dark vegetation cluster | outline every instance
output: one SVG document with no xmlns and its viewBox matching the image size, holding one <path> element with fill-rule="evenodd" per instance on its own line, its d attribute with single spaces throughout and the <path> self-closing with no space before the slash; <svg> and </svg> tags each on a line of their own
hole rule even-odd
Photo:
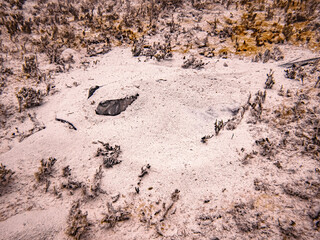
<svg viewBox="0 0 320 240">
<path fill-rule="evenodd" d="M 10 169 L 6 168 L 6 166 L 1 163 L 0 166 L 0 197 L 3 190 L 12 180 L 12 176 L 13 176 L 15 172 Z"/>
</svg>

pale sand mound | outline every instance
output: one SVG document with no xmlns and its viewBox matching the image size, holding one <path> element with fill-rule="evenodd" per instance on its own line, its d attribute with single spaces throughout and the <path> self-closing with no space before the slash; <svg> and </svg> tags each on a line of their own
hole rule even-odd
<svg viewBox="0 0 320 240">
<path fill-rule="evenodd" d="M 274 76 L 276 83 L 267 93 L 265 104 L 266 110 L 284 100 L 278 93 L 281 86 L 294 92 L 301 87 L 301 83 L 285 78 L 283 70 L 279 64 L 295 58 L 297 53 L 312 58 L 310 53 L 299 51 L 287 53 L 285 61 L 274 63 L 253 63 L 249 60 L 229 59 L 203 59 L 208 63 L 202 70 L 182 69 L 182 55 L 175 55 L 173 60 L 162 62 L 133 58 L 129 49 L 116 48 L 106 55 L 95 59 L 101 61 L 86 69 L 78 69 L 56 76 L 57 93 L 47 98 L 45 104 L 29 111 L 36 113 L 36 120 L 47 127 L 20 142 L 11 143 L 12 150 L 0 154 L 0 162 L 15 171 L 15 179 L 0 199 L 0 239 L 65 239 L 68 212 L 74 200 L 81 199 L 80 209 L 88 212 L 88 221 L 92 224 L 84 237 L 91 239 L 151 239 L 159 237 L 178 239 L 241 238 L 267 236 L 261 229 L 270 229 L 270 236 L 285 234 L 281 229 L 268 224 L 277 222 L 279 217 L 276 209 L 277 201 L 271 198 L 280 192 L 258 196 L 253 182 L 257 178 L 267 178 L 276 181 L 283 175 L 273 174 L 279 170 L 269 163 L 243 165 L 242 160 L 246 153 L 250 153 L 255 140 L 276 135 L 267 124 L 248 124 L 249 110 L 235 130 L 222 129 L 218 136 L 214 136 L 205 143 L 200 142 L 203 136 L 213 134 L 216 119 L 226 121 L 233 117 L 232 112 L 246 103 L 250 92 L 253 97 L 259 90 L 263 91 L 267 74 L 271 68 L 275 71 Z M 98 193 L 94 199 L 82 196 L 81 189 L 70 191 L 61 188 L 61 183 L 68 181 L 61 176 L 61 169 L 69 164 L 72 179 L 90 187 L 94 175 L 103 161 L 101 156 L 95 157 L 97 149 L 103 147 L 98 141 L 120 146 L 122 152 L 119 158 L 122 162 L 110 168 L 104 168 L 100 187 L 107 193 Z M 100 101 L 122 98 L 139 93 L 139 97 L 121 114 L 113 117 L 96 115 L 95 110 Z M 107 205 L 120 192 L 119 200 L 113 204 L 115 209 L 120 206 L 130 213 L 130 219 L 116 224 L 111 230 L 100 223 L 104 213 L 108 212 Z M 51 183 L 45 193 L 45 184 L 36 183 L 34 175 L 40 165 L 40 159 L 57 158 L 49 179 Z M 263 207 L 271 211 L 268 216 L 270 220 L 260 221 L 257 228 L 250 221 L 257 216 L 250 212 L 256 206 L 263 214 Z M 254 207 L 239 214 L 234 206 L 241 201 L 248 205 L 251 198 Z M 142 176 L 138 195 L 135 189 L 140 178 L 141 168 L 149 163 L 148 175 Z M 89 88 L 96 85 L 102 86 L 87 100 Z M 69 129 L 67 124 L 54 120 L 60 118 L 71 122 L 78 130 Z M 258 207 L 257 201 L 263 202 L 266 197 L 273 207 L 262 204 Z M 178 199 L 170 196 L 176 189 L 180 190 Z M 304 167 L 309 171 L 314 166 L 306 163 Z M 260 229 L 262 222 L 266 222 L 266 227 Z M 250 214 L 247 220 L 241 219 Z M 210 214 L 201 218 L 203 213 Z M 267 110 L 266 115 L 273 113 Z"/>
</svg>

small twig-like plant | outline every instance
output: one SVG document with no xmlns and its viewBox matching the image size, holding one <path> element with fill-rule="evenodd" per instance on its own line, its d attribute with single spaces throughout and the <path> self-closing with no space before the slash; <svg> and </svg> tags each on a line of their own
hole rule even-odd
<svg viewBox="0 0 320 240">
<path fill-rule="evenodd" d="M 0 166 L 0 191 L 1 189 L 1 188 L 7 186 L 11 180 L 13 175 L 14 175 L 15 171 L 14 173 L 11 169 L 7 169 L 6 166 L 1 163 Z"/>
<path fill-rule="evenodd" d="M 32 56 L 25 56 L 24 60 L 24 64 L 22 66 L 23 72 L 29 77 L 36 77 L 39 73 L 39 71 L 36 56 L 34 55 L 30 55 Z"/>
<path fill-rule="evenodd" d="M 182 68 L 186 68 L 184 69 L 190 68 L 190 67 L 194 69 L 198 69 L 198 70 L 202 68 L 206 64 L 200 59 L 196 59 L 192 54 L 190 57 L 183 62 Z"/>
<path fill-rule="evenodd" d="M 217 118 L 214 125 L 215 125 L 215 135 L 216 137 L 222 129 L 223 129 L 226 124 L 222 121 L 224 120 L 219 120 L 218 122 Z M 210 135 L 205 135 L 205 136 L 201 138 L 201 142 L 204 143 L 205 143 L 214 136 L 214 134 Z"/>
<path fill-rule="evenodd" d="M 107 228 L 113 228 L 116 224 L 118 222 L 125 221 L 130 219 L 130 212 L 120 209 L 120 208 L 116 210 L 113 207 L 111 203 L 109 203 L 107 204 L 108 208 L 108 213 L 102 218 L 101 223 L 103 224 L 107 224 Z"/>
<path fill-rule="evenodd" d="M 270 71 L 267 75 L 267 79 L 265 83 L 265 88 L 267 89 L 271 89 L 275 83 L 274 76 L 273 78 L 274 70 L 273 72 L 271 68 Z"/>
<path fill-rule="evenodd" d="M 80 209 L 80 205 L 79 201 L 75 203 L 74 203 L 71 208 L 69 212 L 68 220 L 67 221 L 68 225 L 66 231 L 67 235 L 72 237 L 77 240 L 81 239 L 81 237 L 88 229 L 90 225 L 87 218 L 87 213 L 83 213 Z"/>
<path fill-rule="evenodd" d="M 286 78 L 293 79 L 297 78 L 296 77 L 297 72 L 295 71 L 297 70 L 295 66 L 293 65 L 291 68 L 284 70 L 286 74 Z"/>
<path fill-rule="evenodd" d="M 224 124 L 223 120 L 218 120 L 220 121 L 216 120 L 215 125 L 215 131 L 216 137 L 218 135 L 221 130 L 222 128 L 223 130 Z"/>
<path fill-rule="evenodd" d="M 274 155 L 273 150 L 274 152 L 274 144 L 270 142 L 268 138 L 262 138 L 260 139 L 255 141 L 257 146 L 260 146 L 261 148 L 260 155 L 265 156 L 267 156 L 269 158 Z"/>
<path fill-rule="evenodd" d="M 40 162 L 40 167 L 39 167 L 37 172 L 34 173 L 35 178 L 38 183 L 40 183 L 46 181 L 47 181 L 48 177 L 50 177 L 53 171 L 53 167 L 57 159 L 51 157 L 47 160 L 42 159 Z"/>
<path fill-rule="evenodd" d="M 90 197 L 94 197 L 98 196 L 99 193 L 104 193 L 106 192 L 101 189 L 101 180 L 103 176 L 102 165 L 100 165 L 99 168 L 94 175 L 92 183 L 90 187 L 90 189 L 92 196 Z"/>
<path fill-rule="evenodd" d="M 42 47 L 47 56 L 49 60 L 49 63 L 52 64 L 52 63 L 61 64 L 61 52 L 60 47 L 55 44 L 53 44 L 47 45 L 45 37 L 43 40 Z"/>
<path fill-rule="evenodd" d="M 11 107 L 7 105 L 1 104 L 0 102 L 0 127 L 5 127 L 7 125 L 8 121 L 7 121 L 10 116 L 14 114 L 13 113 L 11 110 Z"/>
<path fill-rule="evenodd" d="M 28 88 L 24 87 L 20 89 L 18 93 L 16 93 L 16 96 L 18 100 L 19 108 L 19 112 L 26 108 L 31 108 L 36 106 L 40 106 L 43 100 L 42 95 L 40 90 L 36 90 L 32 88 Z"/>
<path fill-rule="evenodd" d="M 303 85 L 304 81 L 304 80 L 307 75 L 303 68 L 304 67 L 300 67 L 298 71 L 297 77 L 298 77 Z"/>
<path fill-rule="evenodd" d="M 264 92 L 260 91 L 259 91 L 254 95 L 256 96 L 252 103 L 250 102 L 248 102 L 248 103 L 251 108 L 250 113 L 251 111 L 251 115 L 256 119 L 252 122 L 255 123 L 257 122 L 255 121 L 261 120 L 261 117 L 263 109 L 263 103 L 265 102 L 266 96 L 266 89 Z"/>
<path fill-rule="evenodd" d="M 201 138 L 201 142 L 204 143 L 205 143 L 209 140 L 207 139 L 211 139 L 214 135 L 205 135 L 205 136 Z"/>
<path fill-rule="evenodd" d="M 140 40 L 134 42 L 132 48 L 132 53 L 134 57 L 143 56 L 150 57 L 152 60 L 153 56 L 157 61 L 165 60 L 171 58 L 172 58 L 172 52 L 170 40 L 163 44 L 157 43 L 154 42 L 152 45 L 147 43 L 142 37 Z"/>
<path fill-rule="evenodd" d="M 99 147 L 96 154 L 97 158 L 99 156 L 103 156 L 103 165 L 107 168 L 112 168 L 114 165 L 122 163 L 121 162 L 121 160 L 118 160 L 118 158 L 121 152 L 120 147 L 121 146 L 116 145 L 113 147 L 108 144 L 110 143 L 104 143 L 100 141 L 98 142 L 101 143 L 103 145 L 104 149 L 100 148 Z"/>
<path fill-rule="evenodd" d="M 70 190 L 71 193 L 73 193 L 73 190 L 79 189 L 83 187 L 83 183 L 75 180 L 73 180 L 70 178 L 68 178 L 67 182 L 62 182 L 61 185 L 61 189 L 65 189 Z"/>
<path fill-rule="evenodd" d="M 62 169 L 62 177 L 67 177 L 71 175 L 71 168 L 70 170 L 69 165 L 65 167 Z"/>
</svg>

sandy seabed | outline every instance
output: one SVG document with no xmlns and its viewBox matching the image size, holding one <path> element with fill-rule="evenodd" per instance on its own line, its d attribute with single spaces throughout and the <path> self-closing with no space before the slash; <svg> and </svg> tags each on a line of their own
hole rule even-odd
<svg viewBox="0 0 320 240">
<path fill-rule="evenodd" d="M 74 202 L 78 200 L 82 213 L 88 213 L 89 229 L 84 236 L 93 239 L 147 239 L 160 238 L 177 239 L 242 238 L 274 236 L 286 231 L 312 236 L 303 232 L 308 221 L 311 234 L 315 237 L 319 232 L 312 232 L 312 220 L 307 213 L 319 200 L 314 189 L 309 190 L 297 183 L 300 179 L 312 179 L 318 185 L 319 172 L 315 171 L 318 161 L 297 156 L 278 147 L 283 137 L 273 125 L 274 109 L 285 104 L 286 100 L 293 97 L 303 86 L 301 82 L 285 78 L 284 68 L 279 66 L 282 62 L 266 63 L 254 63 L 249 60 L 236 58 L 207 60 L 204 69 L 198 70 L 181 68 L 182 56 L 177 55 L 171 60 L 160 62 L 131 57 L 130 49 L 118 48 L 105 55 L 94 59 L 88 68 L 79 67 L 57 76 L 55 93 L 47 98 L 44 104 L 30 111 L 37 123 L 46 127 L 19 142 L 13 136 L 6 146 L 11 148 L 0 155 L 1 162 L 15 171 L 15 181 L 6 189 L 6 193 L 1 197 L 1 239 L 64 239 L 69 211 Z M 267 90 L 260 119 L 255 119 L 249 108 L 234 129 L 229 130 L 225 127 L 215 136 L 215 120 L 223 121 L 226 125 L 239 114 L 251 93 L 253 99 L 258 91 L 264 91 L 265 81 L 271 68 L 274 72 L 275 86 Z M 99 180 L 99 191 L 91 192 L 99 166 L 103 164 L 103 156 L 97 156 L 97 149 L 104 146 L 98 141 L 120 146 L 119 163 L 111 168 L 102 168 L 102 174 Z M 102 116 L 95 113 L 96 106 L 101 101 L 126 97 L 138 93 L 139 97 L 123 112 L 116 116 Z M 49 183 L 37 182 L 34 176 L 40 165 L 40 159 L 56 158 L 51 172 L 46 178 Z M 100 223 L 104 216 L 112 211 L 128 215 L 128 219 L 117 221 L 112 228 Z M 312 54 L 298 48 L 286 47 L 286 62 L 294 59 L 297 54 L 305 58 L 311 58 Z M 88 99 L 88 89 L 94 85 L 102 86 Z M 71 129 L 68 124 L 57 122 L 55 118 L 65 119 L 73 124 L 78 130 Z M 289 97 L 279 95 L 280 88 L 290 90 L 293 96 Z M 261 147 L 255 141 L 267 138 L 270 145 Z M 68 166 L 71 170 L 69 175 L 62 177 L 62 169 Z M 18 129 L 28 128 L 27 121 L 13 127 Z M 203 136 L 211 136 L 206 140 L 201 142 Z M 279 223 L 289 228 L 284 231 Z M 310 191 L 299 195 L 299 191 Z M 82 192 L 87 187 L 87 193 Z"/>
<path fill-rule="evenodd" d="M 99 0 L 99 9 L 89 1 L 59 1 L 55 3 L 44 1 L 12 1 L 0 4 L 0 56 L 1 77 L 0 82 L 0 167 L 0 239 L 211 239 L 320 239 L 320 117 L 320 69 L 319 60 L 300 62 L 319 57 L 318 5 L 316 1 L 290 1 L 287 5 L 282 1 L 243 1 L 242 5 L 237 1 L 159 1 L 160 6 L 151 1 L 112 1 L 107 5 Z M 119 99 L 135 99 L 120 114 L 113 116 L 97 115 L 96 110 L 100 102 Z M 310 19 L 303 15 L 310 11 Z M 8 8 L 11 14 L 5 15 Z"/>
</svg>

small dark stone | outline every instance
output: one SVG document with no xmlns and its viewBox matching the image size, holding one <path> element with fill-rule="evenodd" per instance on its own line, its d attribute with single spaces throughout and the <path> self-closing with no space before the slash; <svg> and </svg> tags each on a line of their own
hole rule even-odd
<svg viewBox="0 0 320 240">
<path fill-rule="evenodd" d="M 95 86 L 90 88 L 89 90 L 88 99 L 94 94 L 94 92 L 100 88 L 101 87 L 97 85 Z"/>
</svg>

